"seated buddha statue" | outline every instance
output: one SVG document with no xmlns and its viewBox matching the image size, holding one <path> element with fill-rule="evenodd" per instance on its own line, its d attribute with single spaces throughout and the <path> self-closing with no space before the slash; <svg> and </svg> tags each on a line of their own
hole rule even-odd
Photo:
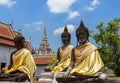
<svg viewBox="0 0 120 83">
<path fill-rule="evenodd" d="M 24 43 L 25 45 L 25 38 L 22 36 L 16 36 L 14 39 L 14 43 L 16 48 L 16 52 L 15 50 L 12 54 L 11 52 L 10 61 L 10 65 L 2 69 L 2 72 L 0 74 L 0 81 L 10 81 L 19 82 L 23 82 L 27 80 L 31 81 L 30 82 L 30 83 L 34 83 L 34 78 L 33 78 L 36 68 L 36 66 L 32 56 L 31 52 L 25 48 Z"/>
<path fill-rule="evenodd" d="M 61 35 L 62 44 L 64 44 L 59 48 L 58 49 L 57 56 L 57 60 L 53 63 L 54 64 L 45 68 L 45 71 L 50 71 L 52 73 L 64 71 L 66 70 L 70 63 L 71 57 L 71 52 L 73 48 L 72 44 L 71 46 L 70 43 L 71 36 L 70 33 L 68 31 L 67 27 L 65 25 L 64 31 Z"/>
<path fill-rule="evenodd" d="M 56 78 L 55 80 L 56 76 L 56 73 L 64 71 L 66 71 L 66 70 L 68 67 L 70 63 L 71 59 L 71 54 L 73 47 L 70 43 L 71 36 L 69 32 L 68 31 L 67 27 L 65 25 L 64 31 L 61 35 L 62 44 L 64 44 L 59 48 L 58 49 L 57 54 L 57 58 L 55 62 L 50 66 L 45 67 L 45 71 L 47 72 L 41 73 L 41 77 L 38 81 L 41 83 L 54 83 L 55 82 L 56 83 Z"/>
<path fill-rule="evenodd" d="M 71 60 L 71 62 L 66 72 L 61 74 L 58 74 L 56 78 L 59 80 L 61 78 L 66 79 L 64 78 L 69 78 L 73 77 L 76 78 L 81 77 L 81 78 L 83 77 L 98 76 L 102 75 L 101 69 L 104 67 L 104 64 L 100 55 L 98 51 L 97 47 L 88 41 L 89 36 L 89 32 L 87 28 L 84 25 L 82 21 L 81 20 L 80 26 L 77 28 L 76 33 L 77 42 L 77 46 L 74 47 L 72 51 Z"/>
</svg>

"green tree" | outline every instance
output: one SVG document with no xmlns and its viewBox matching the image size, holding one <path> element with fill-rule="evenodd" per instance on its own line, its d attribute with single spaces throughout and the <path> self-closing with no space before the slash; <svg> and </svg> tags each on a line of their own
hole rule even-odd
<svg viewBox="0 0 120 83">
<path fill-rule="evenodd" d="M 102 22 L 95 27 L 98 29 L 98 33 L 94 33 L 91 35 L 94 40 L 95 40 L 97 45 L 98 45 L 98 49 L 100 53 L 100 54 L 102 57 L 105 64 L 105 66 L 106 66 L 114 71 L 117 76 L 120 76 L 120 18 L 116 18 L 112 20 L 110 20 L 107 24 L 106 26 L 103 22 Z"/>
<path fill-rule="evenodd" d="M 49 66 L 50 66 L 56 61 L 56 57 L 54 57 L 46 64 Z"/>
</svg>

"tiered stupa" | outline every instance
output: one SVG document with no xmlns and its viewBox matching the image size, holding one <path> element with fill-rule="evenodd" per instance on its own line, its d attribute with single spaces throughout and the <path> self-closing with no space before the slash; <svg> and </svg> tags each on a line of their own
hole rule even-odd
<svg viewBox="0 0 120 83">
<path fill-rule="evenodd" d="M 42 41 L 38 50 L 38 53 L 41 54 L 48 54 L 52 53 L 52 50 L 49 45 L 48 42 L 46 31 L 46 24 L 44 22 L 44 33 Z"/>
</svg>

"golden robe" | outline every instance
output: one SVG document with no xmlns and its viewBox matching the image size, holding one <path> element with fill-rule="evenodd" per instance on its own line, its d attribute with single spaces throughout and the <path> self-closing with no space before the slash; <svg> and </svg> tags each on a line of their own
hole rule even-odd
<svg viewBox="0 0 120 83">
<path fill-rule="evenodd" d="M 13 62 L 12 67 L 10 69 L 4 68 L 2 69 L 5 70 L 5 73 L 9 73 L 14 71 L 17 70 L 18 70 L 27 74 L 29 78 L 31 83 L 34 83 L 33 73 L 34 74 L 36 69 L 36 65 L 30 52 L 31 51 L 26 50 L 28 49 L 23 48 L 21 49 L 14 54 L 13 54 L 12 58 Z"/>
<path fill-rule="evenodd" d="M 75 63 L 73 68 L 70 73 L 70 74 L 75 75 L 91 75 L 97 73 L 102 67 L 103 69 L 104 64 L 100 56 L 96 47 L 92 44 L 88 42 L 85 44 L 75 48 L 74 51 Z"/>
<path fill-rule="evenodd" d="M 68 67 L 70 63 L 71 59 L 71 55 L 73 47 L 74 46 L 69 45 L 64 49 L 60 48 L 59 52 L 60 60 L 54 68 L 51 68 L 51 72 L 53 73 L 62 71 Z"/>
</svg>

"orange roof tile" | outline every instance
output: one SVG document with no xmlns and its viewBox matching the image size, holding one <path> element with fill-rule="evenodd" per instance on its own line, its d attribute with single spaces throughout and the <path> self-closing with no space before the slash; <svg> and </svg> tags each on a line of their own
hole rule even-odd
<svg viewBox="0 0 120 83">
<path fill-rule="evenodd" d="M 26 48 L 30 51 L 31 51 L 32 53 L 33 49 L 30 42 L 29 41 L 25 41 Z"/>
<path fill-rule="evenodd" d="M 11 31 L 10 26 L 6 25 L 7 24 L 0 23 L 0 36 L 13 40 L 11 39 L 15 39 L 14 38 Z"/>
<path fill-rule="evenodd" d="M 12 30 L 10 26 L 10 25 L 5 24 L 0 22 L 0 43 L 6 45 L 10 46 L 14 46 L 14 41 L 13 43 L 14 36 L 12 32 Z"/>
<path fill-rule="evenodd" d="M 14 42 L 9 40 L 3 39 L 0 38 L 0 43 L 3 44 L 11 46 L 14 46 Z"/>
<path fill-rule="evenodd" d="M 34 58 L 35 63 L 38 64 L 44 64 L 42 63 L 46 64 L 54 57 L 42 57 L 40 58 Z"/>
</svg>

